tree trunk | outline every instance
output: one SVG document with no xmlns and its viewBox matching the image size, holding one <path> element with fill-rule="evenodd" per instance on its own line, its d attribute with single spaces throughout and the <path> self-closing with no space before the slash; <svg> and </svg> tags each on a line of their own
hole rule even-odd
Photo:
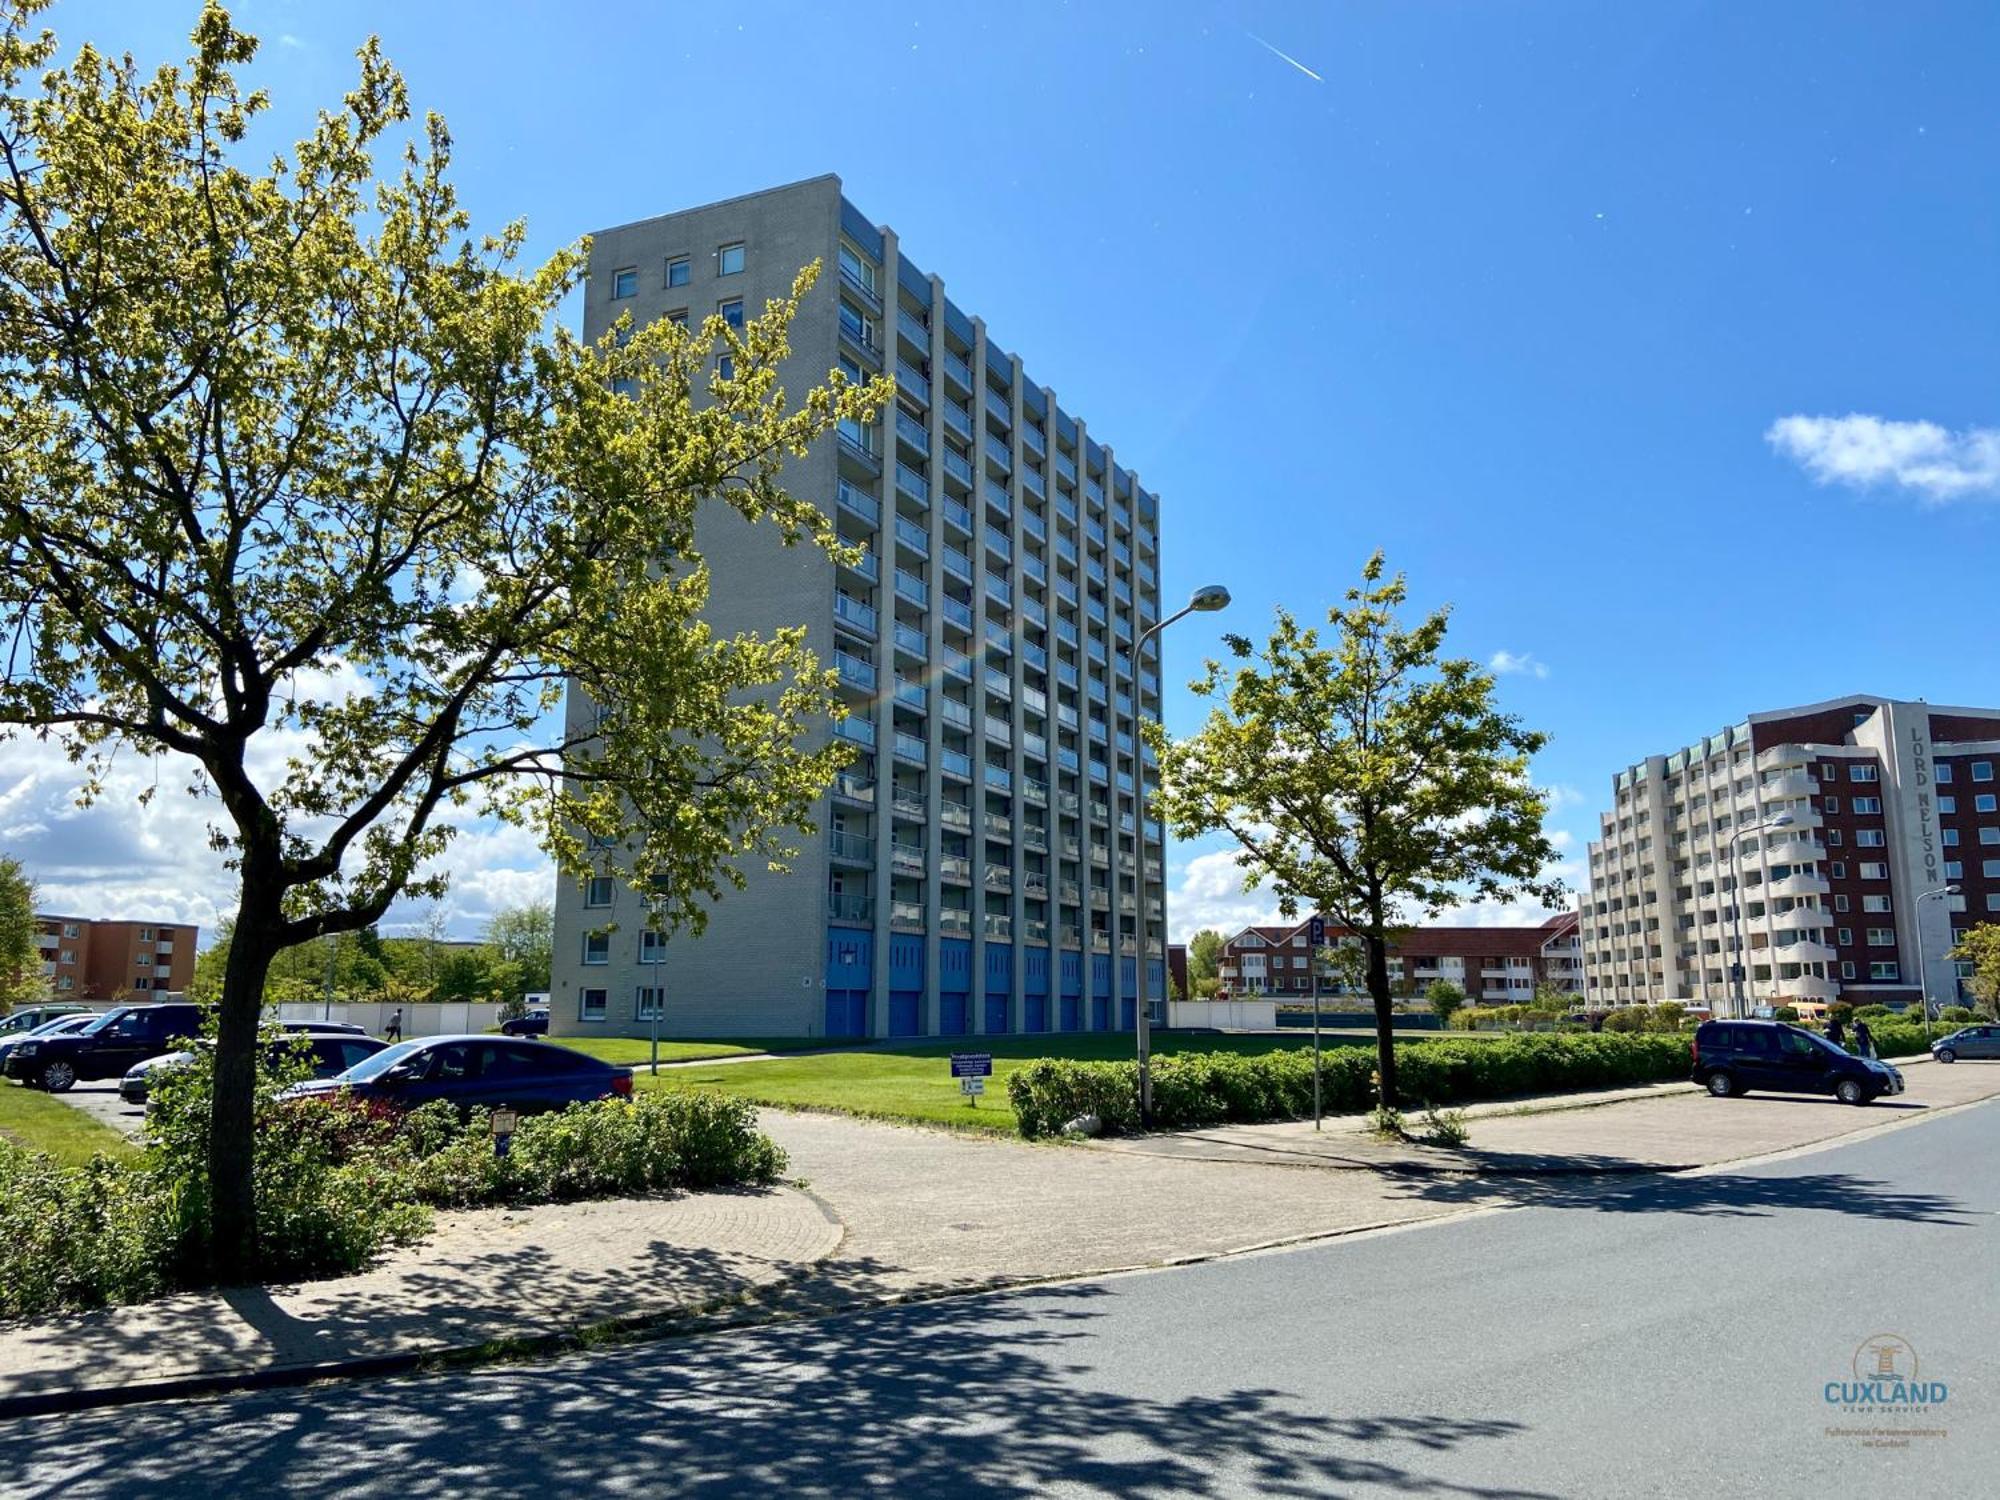
<svg viewBox="0 0 2000 1500">
<path fill-rule="evenodd" d="M 256 1210 L 253 1181 L 258 1030 L 266 981 L 279 945 L 281 911 L 275 899 L 253 894 L 246 866 L 245 886 L 230 944 L 220 1000 L 208 1158 L 210 1202 L 210 1271 L 221 1285 L 241 1284 L 253 1279 L 257 1268 Z"/>
<path fill-rule="evenodd" d="M 1393 1014 L 1386 959 L 1386 938 L 1370 935 L 1365 941 L 1367 956 L 1367 986 L 1373 1001 L 1376 1021 L 1378 1049 L 1379 1103 L 1386 1108 L 1396 1107 L 1398 1100 L 1396 1087 L 1393 1039 Z"/>
</svg>

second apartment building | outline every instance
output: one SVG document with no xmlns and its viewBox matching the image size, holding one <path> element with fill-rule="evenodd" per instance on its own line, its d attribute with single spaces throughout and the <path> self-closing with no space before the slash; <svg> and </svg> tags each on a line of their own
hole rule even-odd
<svg viewBox="0 0 2000 1500">
<path fill-rule="evenodd" d="M 1539 924 L 1500 926 L 1422 926 L 1405 931 L 1391 947 L 1388 957 L 1391 992 L 1399 998 L 1420 998 L 1431 984 L 1441 980 L 1456 984 L 1473 1005 L 1525 1004 L 1544 986 L 1569 994 L 1583 992 L 1583 972 L 1577 913 L 1560 913 Z M 1236 999 L 1252 994 L 1294 1001 L 1313 992 L 1307 921 L 1295 924 L 1255 925 L 1226 938 L 1217 968 L 1223 990 Z M 1328 924 L 1328 942 L 1340 942 L 1344 930 Z M 1323 980 L 1321 994 L 1340 993 Z"/>
<path fill-rule="evenodd" d="M 184 992 L 193 977 L 198 927 L 184 924 L 157 924 L 38 914 L 36 940 L 41 970 L 53 999 L 77 1001 L 148 1000 L 157 994 Z"/>
<path fill-rule="evenodd" d="M 719 634 L 805 625 L 812 650 L 836 669 L 849 716 L 833 727 L 856 753 L 823 807 L 823 828 L 782 876 L 751 869 L 748 888 L 719 902 L 705 936 L 651 949 L 640 901 L 608 863 L 596 879 L 560 882 L 551 1029 L 564 1034 L 640 1033 L 659 1015 L 675 1035 L 951 1035 L 1124 1027 L 1133 1024 L 1142 911 L 1150 932 L 1148 994 L 1157 1007 L 1165 990 L 1162 830 L 1135 806 L 1140 721 L 1161 709 L 1158 655 L 1136 658 L 1136 637 L 1159 618 L 1160 503 L 1131 469 L 909 254 L 896 234 L 860 213 L 830 175 L 596 234 L 584 307 L 585 335 L 598 338 L 622 315 L 697 323 L 713 312 L 739 324 L 816 259 L 826 271 L 795 319 L 786 388 L 799 392 L 839 366 L 852 378 L 893 374 L 898 398 L 874 425 L 851 424 L 785 473 L 787 488 L 822 505 L 860 558 L 838 565 L 815 547 L 789 547 L 719 508 L 698 530 L 713 582 L 707 616 Z M 594 710 L 572 692 L 571 721 Z"/>
</svg>

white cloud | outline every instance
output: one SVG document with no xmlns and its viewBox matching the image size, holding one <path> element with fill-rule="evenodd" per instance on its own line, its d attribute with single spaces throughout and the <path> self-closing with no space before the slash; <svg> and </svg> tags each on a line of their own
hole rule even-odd
<svg viewBox="0 0 2000 1500">
<path fill-rule="evenodd" d="M 1515 653 L 1502 649 L 1495 652 L 1489 660 L 1489 669 L 1498 674 L 1529 675 L 1539 679 L 1546 679 L 1550 674 L 1549 667 L 1530 653 Z"/>
<path fill-rule="evenodd" d="M 1589 800 L 1584 792 L 1577 788 L 1566 784 L 1554 784 L 1541 789 L 1546 799 L 1548 812 L 1553 813 L 1566 808 L 1586 805 Z"/>
<path fill-rule="evenodd" d="M 1228 936 L 1248 925 L 1280 922 L 1277 898 L 1263 885 L 1247 893 L 1243 888 L 1243 875 L 1232 848 L 1194 855 L 1180 870 L 1179 882 L 1168 890 L 1168 922 L 1171 941 L 1184 942 L 1202 928 L 1216 928 Z"/>
<path fill-rule="evenodd" d="M 1854 412 L 1842 417 L 1792 415 L 1776 420 L 1764 437 L 1778 452 L 1800 464 L 1818 483 L 1864 488 L 1888 486 L 1914 491 L 1932 505 L 1981 496 L 2000 496 L 2000 428 L 1970 428 L 1956 433 L 1929 421 L 1895 420 Z"/>
</svg>

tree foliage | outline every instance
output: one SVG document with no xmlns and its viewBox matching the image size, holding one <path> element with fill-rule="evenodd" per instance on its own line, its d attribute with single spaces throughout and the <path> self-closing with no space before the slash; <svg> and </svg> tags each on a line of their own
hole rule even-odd
<svg viewBox="0 0 2000 1500">
<path fill-rule="evenodd" d="M 1188 972 L 1191 981 L 1214 980 L 1218 977 L 1219 963 L 1225 940 L 1219 930 L 1203 929 L 1195 933 L 1188 943 Z"/>
<path fill-rule="evenodd" d="M 1464 1006 L 1466 997 L 1462 988 L 1450 980 L 1438 979 L 1430 983 L 1426 991 L 1426 999 L 1433 1013 L 1444 1023 L 1448 1024 L 1453 1014 Z"/>
<path fill-rule="evenodd" d="M 1952 959 L 1973 966 L 1968 983 L 1971 991 L 1988 1017 L 2000 1018 L 2000 923 L 1981 923 L 1969 929 L 1952 951 Z"/>
<path fill-rule="evenodd" d="M 242 878 L 221 1002 L 213 1144 L 218 1249 L 253 1244 L 249 1145 L 256 1011 L 272 957 L 291 946 L 368 928 L 400 897 L 442 892 L 441 857 L 467 816 L 532 825 L 561 864 L 580 871 L 588 840 L 616 845 L 634 880 L 669 890 L 668 921 L 696 927 L 749 861 L 781 861 L 846 752 L 823 735 L 832 684 L 796 629 L 722 639 L 700 620 L 710 581 L 694 544 L 697 517 L 728 511 L 784 540 L 838 546 L 824 513 L 782 489 L 780 470 L 842 419 L 871 420 L 887 383 L 856 389 L 836 371 L 793 403 L 779 381 L 791 319 L 817 268 L 738 332 L 715 316 L 686 330 L 665 319 L 585 345 L 554 320 L 586 269 L 587 245 L 523 266 L 523 226 L 476 238 L 450 182 L 452 140 L 436 115 L 413 124 L 403 79 L 368 41 L 353 89 L 287 152 L 251 144 L 266 98 L 238 81 L 258 48 L 214 2 L 202 10 L 187 63 L 150 72 L 87 46 L 58 68 L 54 35 L 33 28 L 47 0 L 10 0 L 0 38 L 0 620 L 0 722 L 60 740 L 95 796 L 113 752 L 175 758 L 187 793 L 214 802 L 213 840 Z M 589 710 L 556 717 L 566 681 Z M 377 152 L 400 149 L 396 169 L 377 175 Z"/>
<path fill-rule="evenodd" d="M 1283 609 L 1264 648 L 1238 635 L 1226 639 L 1233 665 L 1211 660 L 1191 690 L 1215 704 L 1198 734 L 1172 743 L 1155 724 L 1145 730 L 1160 752 L 1163 812 L 1180 838 L 1222 831 L 1236 838 L 1247 890 L 1267 879 L 1288 918 L 1315 908 L 1366 944 L 1367 987 L 1376 1010 L 1382 1099 L 1396 1101 L 1387 949 L 1400 928 L 1471 899 L 1558 898 L 1561 886 L 1543 873 L 1556 855 L 1542 828 L 1546 799 L 1529 781 L 1529 761 L 1546 739 L 1496 708 L 1494 676 L 1473 661 L 1441 657 L 1449 611 L 1440 609 L 1406 629 L 1398 617 L 1407 595 L 1402 575 L 1385 580 L 1383 557 L 1376 553 L 1342 606 L 1329 610 L 1327 637 Z"/>
<path fill-rule="evenodd" d="M 19 861 L 11 857 L 0 857 L 0 1012 L 43 996 L 47 986 L 41 972 L 41 956 L 37 943 L 36 890 Z"/>
</svg>

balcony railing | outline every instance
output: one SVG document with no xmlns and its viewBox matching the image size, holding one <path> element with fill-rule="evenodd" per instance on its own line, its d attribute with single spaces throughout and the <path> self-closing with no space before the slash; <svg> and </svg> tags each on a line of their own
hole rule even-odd
<svg viewBox="0 0 2000 1500">
<path fill-rule="evenodd" d="M 846 923 L 870 923 L 873 919 L 873 901 L 865 895 L 836 891 L 830 891 L 828 897 L 827 914 L 830 920 Z"/>
</svg>

